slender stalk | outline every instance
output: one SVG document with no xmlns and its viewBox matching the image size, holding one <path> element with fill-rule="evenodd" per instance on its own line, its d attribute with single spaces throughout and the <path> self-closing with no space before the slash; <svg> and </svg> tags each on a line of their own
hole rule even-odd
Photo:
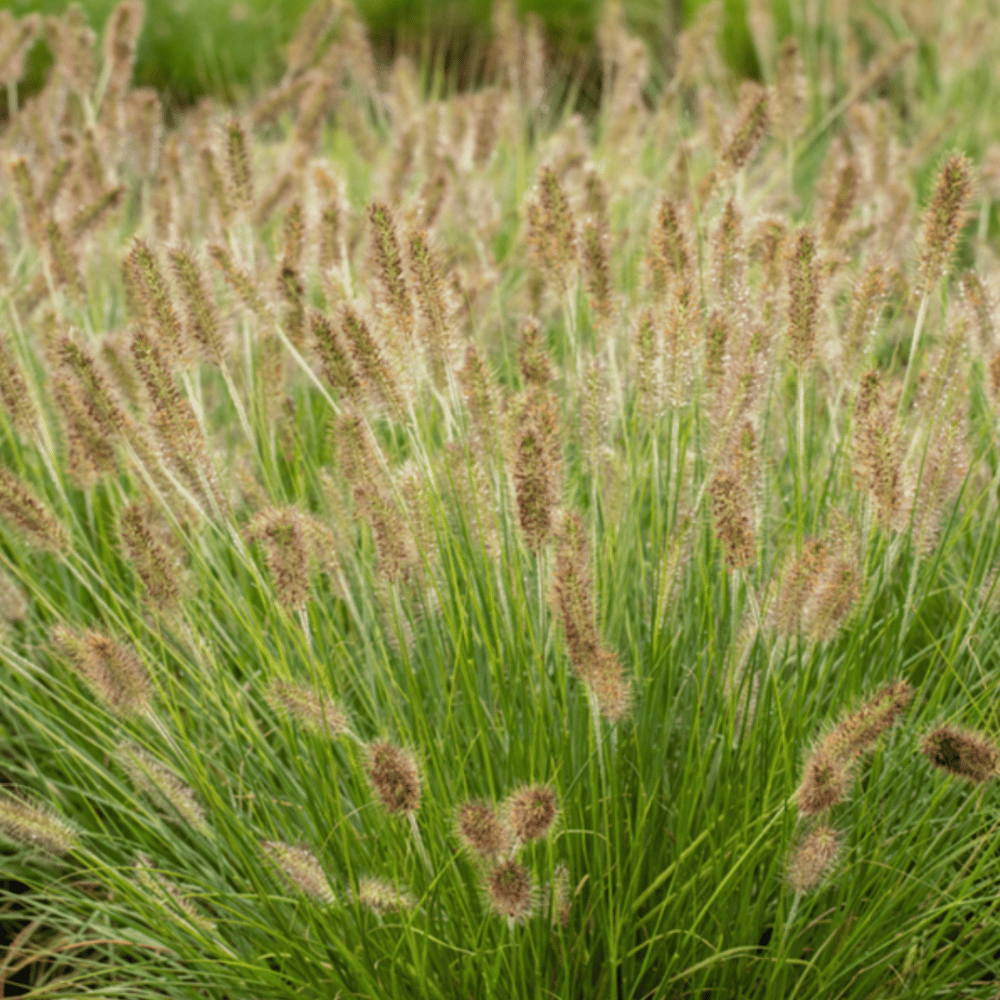
<svg viewBox="0 0 1000 1000">
<path fill-rule="evenodd" d="M 897 409 L 897 419 L 901 416 L 905 408 L 907 392 L 914 363 L 917 354 L 917 350 L 929 303 L 929 288 L 923 292 L 910 347 L 910 351 L 902 388 Z"/>
</svg>

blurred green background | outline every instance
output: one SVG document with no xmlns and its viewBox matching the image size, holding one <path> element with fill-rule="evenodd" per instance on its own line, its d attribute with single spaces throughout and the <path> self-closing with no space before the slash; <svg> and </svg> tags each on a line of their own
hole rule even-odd
<svg viewBox="0 0 1000 1000">
<path fill-rule="evenodd" d="M 312 0 L 146 0 L 146 19 L 140 42 L 135 75 L 135 85 L 156 87 L 173 107 L 184 105 L 207 93 L 225 100 L 239 99 L 277 80 L 282 73 L 284 47 Z M 377 56 L 387 61 L 401 48 L 445 58 L 453 66 L 482 52 L 490 27 L 491 0 L 357 0 L 357 7 L 368 25 Z M 595 32 L 603 0 L 519 0 L 520 15 L 535 11 L 544 21 L 551 50 L 559 59 L 579 67 L 597 67 Z M 703 0 L 623 0 L 629 28 L 647 40 L 655 66 L 661 71 L 670 65 L 676 28 L 688 24 Z M 746 26 L 744 0 L 723 0 L 725 16 L 719 44 L 724 58 L 738 75 L 757 76 L 756 58 Z M 0 6 L 19 16 L 32 12 L 59 14 L 67 7 L 67 0 L 0 0 Z M 52 58 L 43 42 L 33 50 L 23 91 L 30 92 L 42 81 Z M 116 0 L 82 0 L 92 26 L 99 36 Z"/>
</svg>

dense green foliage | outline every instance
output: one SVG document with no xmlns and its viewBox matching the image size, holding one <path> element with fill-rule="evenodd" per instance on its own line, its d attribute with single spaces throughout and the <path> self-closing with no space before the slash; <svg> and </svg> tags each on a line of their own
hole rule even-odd
<svg viewBox="0 0 1000 1000">
<path fill-rule="evenodd" d="M 0 857 L 4 873 L 0 983 L 17 976 L 35 997 L 379 998 L 958 997 L 995 998 L 1000 947 L 997 659 L 1000 640 L 1000 346 L 994 221 L 1000 153 L 990 142 L 1000 22 L 972 2 L 936 19 L 919 1 L 851 21 L 754 21 L 764 83 L 736 91 L 715 47 L 723 9 L 702 10 L 679 41 L 676 76 L 660 81 L 617 5 L 609 4 L 597 31 L 603 84 L 593 121 L 573 114 L 576 83 L 547 68 L 539 23 L 500 17 L 488 85 L 457 91 L 440 65 L 404 58 L 377 72 L 362 23 L 344 0 L 322 1 L 288 48 L 285 82 L 235 107 L 198 106 L 164 129 L 157 95 L 131 86 L 139 7 L 126 0 L 92 52 L 80 21 L 59 20 L 57 68 L 0 135 Z"/>
</svg>

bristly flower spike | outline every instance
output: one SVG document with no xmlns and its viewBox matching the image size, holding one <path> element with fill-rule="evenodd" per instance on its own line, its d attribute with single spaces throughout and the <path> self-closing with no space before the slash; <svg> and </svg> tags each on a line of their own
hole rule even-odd
<svg viewBox="0 0 1000 1000">
<path fill-rule="evenodd" d="M 325 873 L 316 855 L 304 847 L 294 847 L 281 842 L 263 841 L 261 845 L 267 857 L 279 870 L 287 883 L 321 903 L 328 905 L 337 904 L 336 896 L 330 886 Z"/>
<path fill-rule="evenodd" d="M 971 174 L 969 162 L 963 154 L 955 154 L 946 160 L 940 172 L 934 196 L 926 212 L 920 272 L 924 290 L 928 290 L 942 277 L 948 266 L 963 219 L 964 208 L 971 190 Z"/>
<path fill-rule="evenodd" d="M 787 258 L 787 269 L 789 288 L 788 334 L 790 360 L 800 368 L 812 358 L 815 347 L 819 292 L 819 270 L 815 237 L 809 229 L 801 228 L 795 238 Z"/>
<path fill-rule="evenodd" d="M 537 893 L 528 869 L 514 859 L 508 859 L 496 867 L 488 876 L 486 882 L 486 891 L 491 908 L 497 913 L 508 918 L 508 925 L 523 924 L 535 913 L 537 906 Z"/>
<path fill-rule="evenodd" d="M 510 838 L 508 829 L 491 806 L 483 802 L 469 801 L 459 806 L 456 815 L 456 832 L 462 845 L 484 859 L 495 860 L 506 854 L 510 847 Z"/>
<path fill-rule="evenodd" d="M 33 804 L 0 790 L 0 830 L 13 841 L 36 847 L 55 855 L 64 855 L 77 847 L 78 839 L 76 832 L 66 823 L 48 810 Z"/>
<path fill-rule="evenodd" d="M 377 741 L 369 745 L 366 772 L 372 789 L 388 812 L 395 814 L 413 813 L 420 807 L 421 785 L 418 769 L 411 755 L 387 741 Z"/>
<path fill-rule="evenodd" d="M 921 750 L 933 765 L 957 777 L 964 778 L 974 784 L 982 783 L 997 776 L 1000 751 L 988 740 L 978 734 L 950 727 L 941 727 L 932 731 L 924 738 Z"/>
<path fill-rule="evenodd" d="M 556 819 L 558 811 L 558 799 L 553 789 L 546 785 L 534 785 L 520 789 L 511 795 L 504 804 L 503 808 L 509 827 L 519 842 L 524 843 L 542 838 L 550 831 Z"/>
<path fill-rule="evenodd" d="M 839 852 L 840 836 L 836 830 L 824 824 L 817 827 L 810 832 L 793 851 L 787 862 L 786 876 L 789 885 L 796 893 L 806 893 L 818 887 L 835 862 Z"/>
</svg>

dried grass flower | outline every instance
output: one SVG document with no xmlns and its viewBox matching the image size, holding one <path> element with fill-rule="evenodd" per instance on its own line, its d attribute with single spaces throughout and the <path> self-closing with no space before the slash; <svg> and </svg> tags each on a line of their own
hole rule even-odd
<svg viewBox="0 0 1000 1000">
<path fill-rule="evenodd" d="M 368 746 L 366 774 L 372 789 L 387 811 L 393 814 L 415 813 L 419 807 L 421 794 L 421 782 L 416 762 L 410 754 L 387 741 L 376 741 Z"/>
</svg>

